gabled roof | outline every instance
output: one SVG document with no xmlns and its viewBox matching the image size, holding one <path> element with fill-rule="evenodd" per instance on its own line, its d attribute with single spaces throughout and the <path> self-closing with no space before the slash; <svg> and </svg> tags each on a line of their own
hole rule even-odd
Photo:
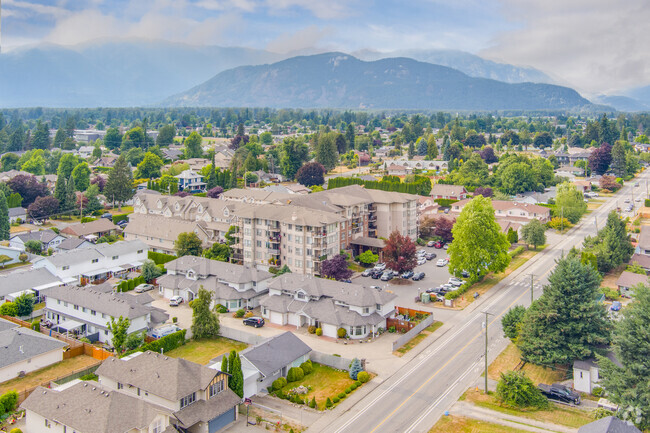
<svg viewBox="0 0 650 433">
<path fill-rule="evenodd" d="M 617 286 L 626 287 L 633 287 L 642 284 L 648 285 L 648 276 L 646 275 L 639 274 L 628 271 L 624 271 L 620 276 L 616 282 Z"/>
<path fill-rule="evenodd" d="M 433 185 L 430 195 L 459 196 L 462 194 L 467 194 L 465 187 L 461 185 L 451 185 L 437 183 Z"/>
<path fill-rule="evenodd" d="M 75 224 L 68 226 L 62 230 L 62 233 L 68 234 L 74 236 L 85 236 L 97 233 L 110 231 L 112 230 L 116 230 L 118 227 L 106 218 L 97 218 L 99 219 L 89 222 L 85 223 L 81 223 Z"/>
<path fill-rule="evenodd" d="M 45 335 L 27 328 L 22 327 L 0 318 L 0 369 L 22 361 L 28 360 L 36 356 L 50 352 L 57 349 L 62 349 L 68 345 L 67 343 Z"/>
<path fill-rule="evenodd" d="M 90 262 L 92 259 L 132 253 L 141 250 L 148 250 L 148 246 L 143 242 L 139 240 L 132 240 L 128 241 L 122 241 L 111 244 L 107 243 L 102 243 L 94 245 L 93 247 L 64 251 L 42 259 L 50 261 L 55 267 L 60 267 L 66 265 L 71 265 Z M 114 265 L 124 264 L 119 262 Z"/>
<path fill-rule="evenodd" d="M 614 416 L 608 416 L 585 425 L 579 428 L 578 433 L 642 433 L 639 429 L 634 426 L 623 421 Z"/>
<path fill-rule="evenodd" d="M 32 411 L 47 419 L 63 424 L 76 431 L 86 433 L 94 432 L 113 433 L 147 430 L 157 415 L 161 413 L 171 415 L 170 410 L 118 391 L 113 391 L 103 387 L 96 382 L 80 382 L 70 387 L 59 391 L 40 387 L 33 391 L 26 400 L 22 403 L 21 407 Z"/>
<path fill-rule="evenodd" d="M 650 226 L 641 226 L 641 231 L 639 236 L 638 245 L 640 249 L 645 250 L 650 250 Z"/>
<path fill-rule="evenodd" d="M 7 294 L 19 292 L 29 289 L 39 288 L 41 286 L 48 286 L 59 285 L 63 283 L 60 279 L 45 268 L 38 268 L 34 269 L 24 269 L 13 272 L 0 275 L 0 296 L 6 296 Z"/>
<path fill-rule="evenodd" d="M 30 240 L 37 240 L 44 243 L 48 243 L 55 239 L 59 235 L 50 229 L 45 230 L 26 232 L 17 234 L 10 237 L 10 239 L 19 238 L 24 243 Z"/>
<path fill-rule="evenodd" d="M 105 377 L 127 385 L 132 385 L 152 394 L 173 401 L 178 400 L 194 392 L 206 389 L 219 371 L 207 367 L 181 358 L 174 358 L 151 351 L 147 351 L 139 355 L 126 360 L 114 358 L 109 358 L 97 369 L 96 374 L 101 377 Z"/>
<path fill-rule="evenodd" d="M 69 238 L 61 242 L 57 247 L 60 250 L 72 250 L 77 248 L 83 244 L 85 243 L 90 244 L 88 241 L 82 238 Z"/>
<path fill-rule="evenodd" d="M 218 261 L 196 256 L 184 256 L 166 263 L 165 268 L 172 271 L 179 272 L 184 274 L 191 270 L 195 273 L 202 276 L 215 276 L 222 280 L 232 283 L 238 283 L 257 282 L 271 278 L 273 274 L 253 267 Z"/>
<path fill-rule="evenodd" d="M 643 254 L 634 254 L 631 258 L 628 263 L 631 264 L 637 264 L 643 268 L 646 269 L 650 269 L 650 256 Z"/>
<path fill-rule="evenodd" d="M 288 365 L 297 359 L 311 352 L 311 348 L 291 332 L 285 332 L 285 333 L 269 338 L 254 346 L 241 351 L 240 355 L 245 358 L 259 370 L 263 375 L 268 377 L 278 370 Z"/>
<path fill-rule="evenodd" d="M 8 213 L 9 217 L 20 217 L 26 215 L 26 209 L 21 207 L 13 207 L 15 208 L 10 208 L 8 209 Z"/>
</svg>

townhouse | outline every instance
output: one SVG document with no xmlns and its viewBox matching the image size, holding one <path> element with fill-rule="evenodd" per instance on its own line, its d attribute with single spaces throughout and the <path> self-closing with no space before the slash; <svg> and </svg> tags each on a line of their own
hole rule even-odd
<svg viewBox="0 0 650 433">
<path fill-rule="evenodd" d="M 492 205 L 494 209 L 497 220 L 501 219 L 509 222 L 518 223 L 524 225 L 532 219 L 537 219 L 544 223 L 550 221 L 550 209 L 546 207 L 533 204 L 523 203 L 511 201 L 497 200 L 492 200 Z M 465 205 L 472 199 L 465 199 L 452 204 L 451 208 L 451 212 L 455 214 L 460 214 Z"/>
<path fill-rule="evenodd" d="M 62 251 L 52 256 L 38 257 L 33 264 L 34 269 L 44 268 L 59 278 L 65 283 L 78 282 L 83 285 L 89 283 L 100 283 L 114 276 L 124 275 L 141 267 L 147 256 L 148 246 L 139 240 L 117 242 L 113 244 L 105 243 L 97 244 L 92 247 Z"/>
<path fill-rule="evenodd" d="M 71 332 L 87 338 L 92 341 L 99 341 L 103 343 L 112 343 L 112 334 L 108 327 L 111 318 L 116 319 L 120 317 L 128 318 L 130 322 L 128 333 L 149 331 L 168 320 L 169 316 L 162 310 L 152 306 L 153 298 L 147 294 L 114 293 L 110 285 L 106 283 L 101 285 L 79 286 L 61 286 L 43 290 L 46 300 L 44 315 L 52 324 L 54 330 L 64 333 Z"/>
<path fill-rule="evenodd" d="M 302 327 L 314 326 L 322 329 L 324 336 L 336 338 L 339 328 L 344 328 L 350 338 L 359 339 L 374 335 L 381 329 L 386 329 L 386 319 L 394 314 L 396 294 L 356 284 L 341 282 L 292 273 L 279 276 L 272 280 L 269 286 L 269 294 L 260 301 L 262 316 L 274 324 Z"/>
<path fill-rule="evenodd" d="M 203 433 L 217 433 L 237 420 L 236 408 L 241 399 L 229 389 L 227 374 L 192 362 L 147 351 L 123 359 L 109 358 L 97 369 L 98 381 L 83 381 L 64 385 L 55 389 L 37 388 L 20 406 L 26 410 L 27 431 L 35 433 L 45 432 L 52 433 L 132 432 L 151 433 L 176 432 Z"/>
<path fill-rule="evenodd" d="M 246 265 L 240 265 L 192 256 L 184 256 L 164 264 L 168 273 L 157 279 L 160 294 L 169 299 L 174 296 L 180 295 L 187 301 L 191 301 L 197 296 L 199 288 L 203 287 L 213 293 L 213 303 L 222 305 L 232 310 L 243 308 L 254 308 L 259 306 L 259 299 L 268 292 L 267 286 L 273 275 L 269 272 Z"/>
</svg>

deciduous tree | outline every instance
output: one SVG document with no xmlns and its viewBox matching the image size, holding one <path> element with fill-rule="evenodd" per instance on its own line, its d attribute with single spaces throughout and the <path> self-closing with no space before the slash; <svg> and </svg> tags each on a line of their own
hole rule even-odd
<svg viewBox="0 0 650 433">
<path fill-rule="evenodd" d="M 303 165 L 296 174 L 296 181 L 305 186 L 310 187 L 316 185 L 323 185 L 325 181 L 324 174 L 326 170 L 324 166 L 318 162 L 312 162 Z"/>
<path fill-rule="evenodd" d="M 325 260 L 321 263 L 321 276 L 339 281 L 348 279 L 352 276 L 353 272 L 352 270 L 348 269 L 347 262 L 347 256 L 340 254 L 338 254 L 331 259 Z"/>
<path fill-rule="evenodd" d="M 35 201 L 39 197 L 47 196 L 49 192 L 47 185 L 38 181 L 37 177 L 30 175 L 17 175 L 7 182 L 13 192 L 20 194 L 23 199 L 23 206 L 27 207 Z"/>
<path fill-rule="evenodd" d="M 157 278 L 163 273 L 158 267 L 152 260 L 148 260 L 148 259 L 143 262 L 141 275 L 146 282 L 149 283 Z"/>
<path fill-rule="evenodd" d="M 120 354 L 124 352 L 126 340 L 128 335 L 128 330 L 130 326 L 130 320 L 120 315 L 116 321 L 114 317 L 111 317 L 110 322 L 108 322 L 106 326 L 111 333 L 112 337 L 111 341 L 116 353 Z"/>
<path fill-rule="evenodd" d="M 593 151 L 590 155 L 588 160 L 589 168 L 595 173 L 601 175 L 607 172 L 611 163 L 612 159 L 611 153 L 612 149 L 610 145 L 605 141 L 601 146 Z"/>
<path fill-rule="evenodd" d="M 161 173 L 161 168 L 164 164 L 161 158 L 151 152 L 147 152 L 144 156 L 143 160 L 138 164 L 136 172 L 135 177 L 139 179 L 145 179 L 156 178 L 160 177 Z"/>
<path fill-rule="evenodd" d="M 526 309 L 524 306 L 518 305 L 509 310 L 503 317 L 501 321 L 504 335 L 512 341 L 515 342 L 519 334 L 524 315 L 525 315 Z"/>
<path fill-rule="evenodd" d="M 403 236 L 397 231 L 393 231 L 385 242 L 385 246 L 383 250 L 383 258 L 388 268 L 401 274 L 404 272 L 413 270 L 417 264 L 416 249 L 415 243 L 407 236 Z"/>
<path fill-rule="evenodd" d="M 90 184 L 90 175 L 91 171 L 87 162 L 81 162 L 74 168 L 71 174 L 74 179 L 74 184 L 77 191 L 85 191 Z"/>
<path fill-rule="evenodd" d="M 218 336 L 220 326 L 219 322 L 219 318 L 217 314 L 211 310 L 210 306 L 212 301 L 212 292 L 209 291 L 201 286 L 196 297 L 190 304 L 193 311 L 192 325 L 191 327 L 193 338 L 198 340 L 199 339 L 213 338 Z"/>
<path fill-rule="evenodd" d="M 568 219 L 573 224 L 577 223 L 585 212 L 586 212 L 587 206 L 584 200 L 583 192 L 578 191 L 575 185 L 568 182 L 564 182 L 557 186 L 556 199 L 556 215 Z"/>
<path fill-rule="evenodd" d="M 196 234 L 192 232 L 186 232 L 184 233 L 180 233 L 177 239 L 174 244 L 175 249 L 178 257 L 186 256 L 187 255 L 200 256 L 202 252 L 202 242 Z"/>
<path fill-rule="evenodd" d="M 499 381 L 497 384 L 497 390 L 496 395 L 498 400 L 508 406 L 516 408 L 527 408 L 531 407 L 541 409 L 549 408 L 549 403 L 547 399 L 529 378 L 522 372 L 507 371 L 509 372 L 502 373 Z"/>
<path fill-rule="evenodd" d="M 44 197 L 39 197 L 31 204 L 27 208 L 27 212 L 30 217 L 34 219 L 38 219 L 45 218 L 49 217 L 57 213 L 59 209 L 59 201 L 55 198 L 51 196 L 42 196 Z"/>
<path fill-rule="evenodd" d="M 522 239 L 529 245 L 533 244 L 535 249 L 540 245 L 544 245 L 546 242 L 546 235 L 545 233 L 546 229 L 545 225 L 541 223 L 538 219 L 533 219 L 521 229 L 522 233 Z"/>
</svg>

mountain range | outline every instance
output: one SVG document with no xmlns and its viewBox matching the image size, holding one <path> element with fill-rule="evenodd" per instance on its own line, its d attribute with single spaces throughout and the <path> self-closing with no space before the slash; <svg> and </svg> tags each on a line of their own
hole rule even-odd
<svg viewBox="0 0 650 433">
<path fill-rule="evenodd" d="M 292 57 L 297 53 L 278 54 L 269 51 L 235 47 L 197 46 L 158 40 L 125 39 L 121 40 L 98 40 L 74 46 L 42 45 L 21 48 L 0 53 L 0 107 L 53 106 L 78 107 L 151 105 L 171 95 L 182 92 L 207 80 L 220 72 L 236 67 L 272 63 Z M 452 67 L 470 76 L 495 79 L 506 82 L 550 82 L 549 78 L 538 70 L 496 63 L 466 52 L 449 50 L 414 50 L 386 53 L 365 50 L 356 53 L 361 60 L 375 60 L 388 57 L 411 57 L 417 60 Z"/>
<path fill-rule="evenodd" d="M 506 83 L 490 79 L 471 77 L 455 69 L 418 61 L 408 58 L 389 58 L 365 62 L 345 53 L 326 53 L 317 55 L 293 57 L 273 64 L 239 67 L 221 72 L 209 80 L 187 91 L 163 100 L 162 106 L 232 106 L 314 108 L 471 110 L 536 110 L 573 109 L 591 106 L 590 102 L 570 88 L 548 84 L 522 83 Z"/>
</svg>

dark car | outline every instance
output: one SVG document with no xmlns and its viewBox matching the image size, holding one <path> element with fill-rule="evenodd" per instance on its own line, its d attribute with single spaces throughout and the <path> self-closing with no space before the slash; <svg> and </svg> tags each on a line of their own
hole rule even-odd
<svg viewBox="0 0 650 433">
<path fill-rule="evenodd" d="M 108 219 L 108 220 L 112 221 L 112 214 L 107 212 L 108 213 L 104 213 L 101 217 L 102 218 Z"/>
<path fill-rule="evenodd" d="M 581 398 L 579 393 L 559 383 L 556 383 L 551 385 L 541 384 L 538 385 L 538 389 L 549 399 L 566 403 L 572 403 L 578 406 L 581 402 Z"/>
<path fill-rule="evenodd" d="M 394 276 L 392 271 L 385 271 L 382 275 L 381 277 L 381 281 L 390 281 Z"/>
<path fill-rule="evenodd" d="M 124 228 L 128 224 L 128 220 L 123 220 L 119 221 L 116 225 L 120 227 L 120 228 Z"/>
<path fill-rule="evenodd" d="M 402 272 L 401 278 L 404 279 L 411 279 L 409 278 L 413 277 L 414 273 L 413 271 L 407 271 L 403 273 Z"/>
<path fill-rule="evenodd" d="M 423 272 L 418 272 L 413 275 L 412 278 L 413 281 L 417 281 L 421 280 L 425 277 L 425 273 Z"/>
<path fill-rule="evenodd" d="M 265 322 L 263 318 L 259 317 L 250 317 L 243 320 L 243 324 L 248 326 L 252 326 L 256 328 L 258 328 L 264 326 Z"/>
<path fill-rule="evenodd" d="M 426 260 L 431 260 L 437 257 L 438 256 L 434 253 L 427 253 L 425 256 Z"/>
<path fill-rule="evenodd" d="M 374 279 L 380 279 L 383 273 L 382 271 L 377 271 L 375 270 L 374 272 L 370 274 L 371 278 Z"/>
</svg>

